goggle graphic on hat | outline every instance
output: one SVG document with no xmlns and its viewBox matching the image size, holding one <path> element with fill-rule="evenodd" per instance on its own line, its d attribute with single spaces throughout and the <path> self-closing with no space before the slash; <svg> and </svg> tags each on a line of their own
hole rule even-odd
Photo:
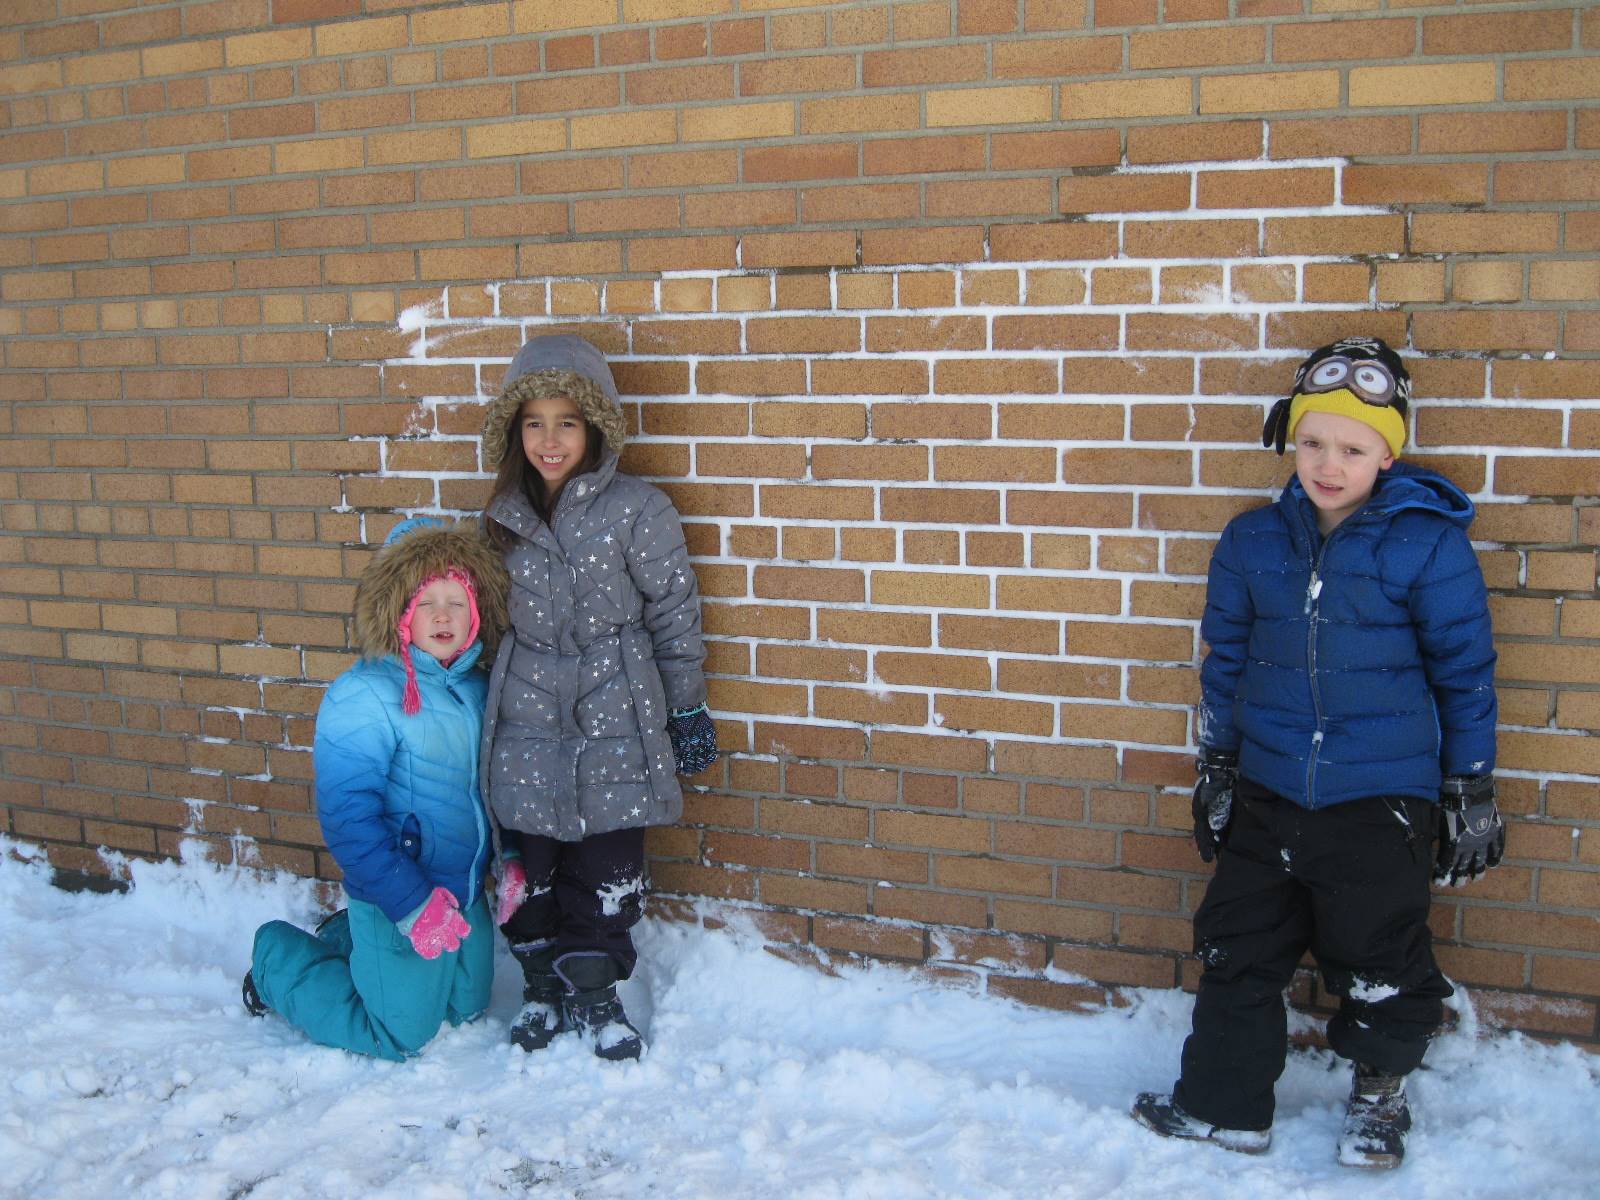
<svg viewBox="0 0 1600 1200">
<path fill-rule="evenodd" d="M 1267 417 L 1261 442 L 1282 454 L 1301 416 L 1307 411 L 1324 411 L 1354 418 L 1378 430 L 1396 456 L 1404 446 L 1411 379 L 1398 355 L 1379 338 L 1352 337 L 1321 347 L 1299 365 L 1291 394 L 1275 403 Z"/>
</svg>

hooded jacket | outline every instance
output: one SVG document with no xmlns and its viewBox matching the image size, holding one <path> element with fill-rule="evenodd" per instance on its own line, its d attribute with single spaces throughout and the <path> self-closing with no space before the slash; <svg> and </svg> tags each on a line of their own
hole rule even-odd
<svg viewBox="0 0 1600 1200">
<path fill-rule="evenodd" d="M 448 888 L 464 910 L 479 896 L 492 838 L 477 779 L 477 753 L 487 680 L 478 663 L 483 649 L 497 644 L 505 628 L 505 573 L 498 555 L 475 527 L 417 529 L 408 521 L 397 528 L 363 574 L 355 598 L 355 631 L 362 658 L 332 683 L 319 706 L 313 752 L 317 811 L 326 844 L 343 872 L 347 895 L 380 908 L 396 924 L 422 906 L 436 886 Z M 454 565 L 473 577 L 478 597 L 480 636 L 447 667 L 419 647 L 407 647 L 422 700 L 421 712 L 408 717 L 401 708 L 406 678 L 397 623 L 421 583 Z"/>
<path fill-rule="evenodd" d="M 1236 517 L 1226 528 L 1212 556 L 1201 636 L 1210 649 L 1201 669 L 1202 694 L 1195 737 L 1202 745 L 1238 751 L 1240 774 L 1309 809 L 1374 795 L 1414 796 L 1437 801 L 1442 775 L 1483 775 L 1494 769 L 1496 705 L 1493 650 L 1485 584 L 1466 533 L 1475 506 L 1459 488 L 1432 471 L 1399 461 L 1379 475 L 1370 499 L 1323 538 L 1318 529 L 1315 507 L 1295 476 L 1274 504 Z"/>
<path fill-rule="evenodd" d="M 608 443 L 596 470 L 568 478 L 547 525 L 520 491 L 494 499 L 484 514 L 516 535 L 504 561 L 510 578 L 509 610 L 512 635 L 502 643 L 491 675 L 482 742 L 481 770 L 492 811 L 502 827 L 570 842 L 623 828 L 675 823 L 683 805 L 666 721 L 671 710 L 699 706 L 706 698 L 698 589 L 677 514 L 664 492 L 617 469 L 624 425 L 612 377 L 599 351 L 575 336 L 534 338 L 515 356 L 503 392 L 488 412 L 483 435 L 484 465 L 497 470 L 503 454 L 522 454 L 514 423 L 526 398 L 565 394 Z"/>
</svg>

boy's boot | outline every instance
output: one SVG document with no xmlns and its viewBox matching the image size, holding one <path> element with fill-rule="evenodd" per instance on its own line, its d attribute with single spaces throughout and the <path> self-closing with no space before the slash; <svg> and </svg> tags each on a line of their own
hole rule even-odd
<svg viewBox="0 0 1600 1200">
<path fill-rule="evenodd" d="M 609 1061 L 637 1060 L 643 1051 L 641 1034 L 630 1022 L 615 988 L 620 972 L 615 959 L 602 952 L 577 952 L 564 955 L 555 966 L 567 987 L 563 1002 L 564 1021 L 567 1027 L 575 1029 L 589 1039 L 596 1056 Z"/>
<path fill-rule="evenodd" d="M 1357 1062 L 1343 1128 L 1338 1147 L 1338 1160 L 1342 1165 L 1366 1168 L 1388 1169 L 1398 1167 L 1403 1160 L 1407 1132 L 1411 1125 L 1411 1116 L 1405 1090 L 1405 1075 L 1387 1075 L 1379 1070 Z"/>
<path fill-rule="evenodd" d="M 524 973 L 524 1006 L 512 1024 L 509 1036 L 511 1042 L 528 1052 L 545 1049 L 556 1036 L 569 1028 L 564 1019 L 562 999 L 566 989 L 553 967 L 555 952 L 553 943 L 545 941 L 513 945 L 512 951 Z"/>
<path fill-rule="evenodd" d="M 1249 1154 L 1260 1154 L 1270 1149 L 1271 1131 L 1234 1129 L 1213 1125 L 1188 1113 L 1177 1104 L 1171 1094 L 1145 1092 L 1138 1095 L 1131 1113 L 1136 1121 L 1163 1136 L 1187 1140 L 1208 1141 L 1228 1150 Z"/>
</svg>

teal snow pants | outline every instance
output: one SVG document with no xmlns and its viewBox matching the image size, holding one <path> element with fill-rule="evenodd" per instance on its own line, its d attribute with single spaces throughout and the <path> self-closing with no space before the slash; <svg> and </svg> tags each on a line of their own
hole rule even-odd
<svg viewBox="0 0 1600 1200">
<path fill-rule="evenodd" d="M 263 1002 L 316 1042 L 398 1062 L 418 1052 L 448 1020 L 453 1026 L 477 1017 L 488 1007 L 493 972 L 494 928 L 486 899 L 481 895 L 463 914 L 472 929 L 459 948 L 426 961 L 379 908 L 356 900 L 314 936 L 286 922 L 274 921 L 261 926 L 254 937 L 252 978 Z"/>
</svg>

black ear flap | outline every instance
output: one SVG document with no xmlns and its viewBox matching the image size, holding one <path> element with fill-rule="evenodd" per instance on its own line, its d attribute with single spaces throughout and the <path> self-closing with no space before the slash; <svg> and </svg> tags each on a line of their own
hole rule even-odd
<svg viewBox="0 0 1600 1200">
<path fill-rule="evenodd" d="M 1275 448 L 1277 454 L 1282 455 L 1285 451 L 1292 397 L 1286 397 L 1277 401 L 1269 412 L 1262 432 L 1262 443 L 1264 447 Z"/>
</svg>

